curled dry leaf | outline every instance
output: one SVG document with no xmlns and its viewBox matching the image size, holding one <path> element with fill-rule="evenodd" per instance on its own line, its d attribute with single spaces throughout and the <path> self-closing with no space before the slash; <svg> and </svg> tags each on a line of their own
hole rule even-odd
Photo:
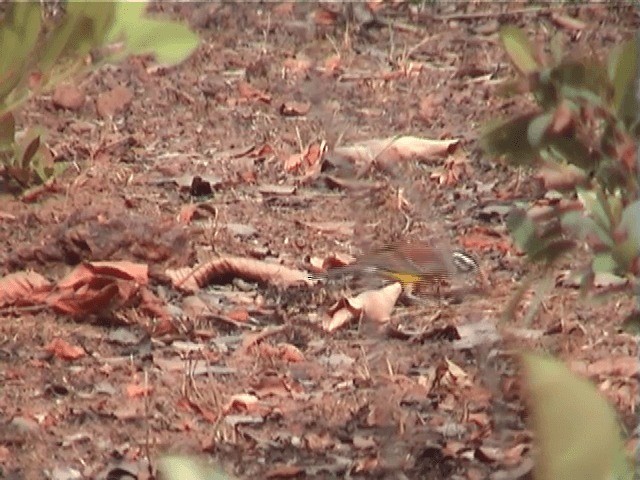
<svg viewBox="0 0 640 480">
<path fill-rule="evenodd" d="M 283 67 L 285 72 L 291 75 L 300 76 L 306 74 L 310 71 L 313 66 L 313 62 L 308 58 L 298 58 L 286 58 L 283 63 Z"/>
<path fill-rule="evenodd" d="M 120 262 L 98 262 L 81 264 L 57 284 L 54 290 L 46 297 L 45 302 L 56 311 L 67 314 L 78 316 L 102 312 L 116 308 L 129 300 L 138 292 L 140 287 L 148 284 L 148 266 L 131 262 L 124 261 Z"/>
<path fill-rule="evenodd" d="M 284 161 L 284 170 L 290 173 L 295 173 L 309 177 L 319 174 L 324 156 L 327 150 L 327 146 L 325 141 L 315 142 L 307 147 L 304 152 L 291 155 Z"/>
<path fill-rule="evenodd" d="M 314 273 L 323 273 L 330 269 L 341 267 L 352 264 L 356 261 L 356 257 L 346 254 L 333 254 L 324 258 L 316 257 L 310 257 L 309 262 L 310 269 Z"/>
<path fill-rule="evenodd" d="M 86 284 L 94 277 L 98 276 L 113 277 L 111 278 L 137 282 L 140 286 L 148 284 L 148 265 L 125 261 L 116 261 L 108 262 L 94 262 L 82 264 L 77 267 L 66 277 L 58 283 L 57 288 L 73 288 L 80 284 Z"/>
<path fill-rule="evenodd" d="M 390 318 L 391 313 L 402 290 L 401 283 L 394 283 L 377 290 L 371 290 L 363 292 L 355 297 L 350 298 L 346 298 L 339 302 L 331 309 L 330 318 L 322 325 L 326 331 L 331 332 L 354 320 L 361 318 L 379 323 L 386 323 Z"/>
<path fill-rule="evenodd" d="M 15 306 L 24 306 L 41 304 L 46 296 L 51 291 L 52 287 L 50 282 L 38 273 L 32 272 L 16 272 L 5 276 L 0 279 L 0 307 Z"/>
<path fill-rule="evenodd" d="M 231 412 L 236 412 L 251 411 L 258 404 L 259 400 L 257 396 L 250 394 L 237 394 L 232 396 L 228 403 L 223 407 L 223 411 L 226 415 Z"/>
<path fill-rule="evenodd" d="M 301 362 L 305 360 L 304 354 L 298 348 L 290 344 L 286 343 L 284 344 L 280 344 L 279 347 L 282 359 L 289 362 L 296 363 Z"/>
<path fill-rule="evenodd" d="M 226 283 L 235 278 L 266 284 L 272 284 L 285 287 L 300 284 L 310 285 L 310 281 L 306 272 L 293 269 L 284 266 L 252 259 L 239 257 L 225 257 L 215 259 L 192 268 L 186 268 L 166 271 L 174 286 L 187 291 L 194 292 L 211 283 Z"/>
<path fill-rule="evenodd" d="M 75 360 L 82 357 L 86 355 L 85 351 L 82 347 L 78 346 L 74 346 L 70 344 L 64 340 L 60 338 L 54 338 L 45 348 L 45 350 L 56 357 L 65 360 Z"/>
<path fill-rule="evenodd" d="M 551 20 L 556 26 L 570 30 L 576 31 L 583 30 L 587 25 L 583 22 L 575 18 L 570 17 L 556 12 L 552 12 L 550 16 Z"/>
<path fill-rule="evenodd" d="M 443 166 L 432 173 L 431 178 L 437 181 L 441 185 L 451 186 L 457 184 L 460 180 L 462 178 L 469 175 L 471 167 L 466 156 L 462 155 L 456 155 L 447 159 L 446 159 Z"/>
<path fill-rule="evenodd" d="M 460 139 L 437 140 L 408 136 L 402 136 L 383 139 L 375 139 L 349 146 L 336 147 L 334 153 L 354 163 L 369 163 L 374 162 L 379 166 L 383 168 L 398 162 L 413 159 L 427 161 L 436 158 L 443 158 L 454 152 L 459 143 Z"/>
<path fill-rule="evenodd" d="M 326 72 L 330 73 L 334 73 L 339 72 L 342 68 L 342 60 L 340 54 L 335 54 L 326 58 L 324 62 L 324 67 Z"/>
<path fill-rule="evenodd" d="M 465 387 L 473 386 L 473 381 L 469 377 L 465 370 L 461 367 L 447 358 L 445 358 L 445 364 L 441 365 L 443 368 L 442 376 L 440 380 L 443 385 L 448 385 L 452 386 Z"/>
<path fill-rule="evenodd" d="M 260 357 L 265 358 L 277 359 L 292 363 L 297 363 L 305 360 L 304 355 L 298 348 L 290 344 L 281 344 L 274 346 L 266 342 L 263 342 L 258 345 L 257 351 Z"/>
<path fill-rule="evenodd" d="M 271 102 L 271 96 L 265 92 L 262 91 L 254 87 L 247 82 L 242 81 L 238 85 L 238 92 L 241 98 L 249 100 L 256 100 L 268 104 Z"/>
<path fill-rule="evenodd" d="M 310 111 L 311 107 L 311 103 L 307 102 L 289 101 L 285 101 L 280 107 L 279 111 L 281 115 L 286 116 L 304 116 Z"/>
</svg>

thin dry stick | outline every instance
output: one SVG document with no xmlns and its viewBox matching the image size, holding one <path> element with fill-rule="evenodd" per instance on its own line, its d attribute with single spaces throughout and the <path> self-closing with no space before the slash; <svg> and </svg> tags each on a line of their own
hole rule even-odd
<svg viewBox="0 0 640 480">
<path fill-rule="evenodd" d="M 495 17 L 496 13 L 492 11 L 485 11 L 483 12 L 463 13 L 459 13 L 444 15 L 435 15 L 430 17 L 436 20 L 445 21 L 452 20 L 466 20 L 479 19 L 489 17 Z M 552 9 L 545 7 L 526 7 L 528 8 L 516 9 L 511 11 L 498 13 L 497 16 L 508 15 L 525 15 L 545 13 L 550 13 Z"/>
</svg>

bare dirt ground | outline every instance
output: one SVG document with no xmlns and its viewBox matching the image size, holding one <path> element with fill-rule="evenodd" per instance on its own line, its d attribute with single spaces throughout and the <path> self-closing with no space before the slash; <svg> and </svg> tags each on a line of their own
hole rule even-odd
<svg viewBox="0 0 640 480">
<path fill-rule="evenodd" d="M 529 267 L 511 242 L 504 226 L 505 204 L 537 198 L 538 192 L 526 175 L 483 156 L 477 143 L 481 126 L 488 120 L 528 108 L 527 102 L 497 96 L 498 87 L 514 73 L 496 37 L 500 24 L 518 24 L 540 43 L 559 31 L 569 47 L 601 55 L 636 31 L 640 18 L 631 8 L 453 4 L 422 9 L 402 2 L 377 6 L 377 20 L 361 8 L 285 4 L 163 5 L 155 7 L 192 23 L 204 40 L 194 56 L 177 68 L 161 69 L 141 57 L 102 69 L 75 82 L 69 92 L 36 98 L 20 113 L 20 126 L 45 125 L 53 154 L 72 165 L 53 186 L 22 200 L 3 194 L 0 212 L 2 274 L 33 270 L 62 293 L 47 308 L 3 307 L 0 329 L 0 478 L 150 478 L 162 453 L 203 453 L 240 478 L 335 478 L 436 479 L 529 478 L 533 441 L 528 428 L 520 375 L 511 353 L 523 348 L 543 350 L 567 360 L 573 369 L 591 378 L 618 409 L 629 438 L 634 430 L 638 375 L 636 341 L 618 329 L 633 303 L 622 295 L 593 303 L 558 279 L 530 323 L 524 317 L 535 297 L 529 293 L 499 340 L 477 329 L 496 323 Z M 459 302 L 434 300 L 395 306 L 387 326 L 365 319 L 328 333 L 322 326 L 341 290 L 330 285 L 281 287 L 245 272 L 271 263 L 306 272 L 313 259 L 355 253 L 362 247 L 361 228 L 381 243 L 405 235 L 437 235 L 475 254 L 492 286 L 488 293 L 467 295 Z M 375 165 L 361 177 L 378 185 L 379 202 L 351 193 L 330 171 L 314 172 L 314 149 L 325 140 L 330 158 L 333 147 L 401 135 L 460 141 L 456 149 L 413 167 L 414 177 L 392 177 Z M 234 258 L 214 265 L 204 281 L 189 288 L 179 282 L 181 270 L 215 258 Z M 62 280 L 82 262 L 130 261 L 84 272 L 81 280 Z M 557 274 L 579 264 L 579 257 L 560 263 Z M 562 15 L 577 18 L 583 25 L 569 24 Z M 236 264 L 246 258 L 265 262 Z"/>
</svg>

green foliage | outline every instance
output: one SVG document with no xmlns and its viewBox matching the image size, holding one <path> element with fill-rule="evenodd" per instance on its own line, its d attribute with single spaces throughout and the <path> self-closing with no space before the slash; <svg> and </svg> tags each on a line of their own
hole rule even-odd
<svg viewBox="0 0 640 480">
<path fill-rule="evenodd" d="M 146 2 L 78 2 L 65 3 L 65 12 L 60 19 L 43 21 L 41 4 L 37 2 L 18 2 L 11 4 L 0 26 L 0 138 L 0 164 L 4 178 L 23 188 L 43 182 L 59 173 L 63 166 L 54 164 L 37 130 L 27 133 L 22 141 L 17 141 L 13 112 L 31 96 L 51 88 L 60 82 L 84 71 L 95 68 L 106 62 L 116 62 L 132 54 L 153 54 L 159 63 L 170 65 L 182 61 L 197 47 L 198 38 L 185 26 L 171 21 L 148 18 L 145 14 Z"/>
<path fill-rule="evenodd" d="M 194 457 L 184 456 L 166 456 L 160 460 L 158 469 L 159 471 L 159 478 L 163 480 L 235 480 L 233 477 L 208 464 L 204 461 Z"/>
<path fill-rule="evenodd" d="M 640 273 L 640 215 L 638 173 L 635 155 L 640 127 L 635 81 L 638 71 L 637 58 L 640 51 L 640 36 L 620 45 L 611 52 L 605 63 L 591 57 L 577 58 L 564 54 L 556 36 L 551 43 L 552 58 L 541 59 L 524 33 L 515 27 L 503 27 L 501 38 L 507 53 L 519 73 L 519 77 L 510 87 L 511 91 L 531 95 L 537 104 L 535 108 L 514 118 L 492 123 L 483 132 L 481 144 L 486 153 L 514 164 L 532 168 L 545 187 L 560 194 L 560 200 L 551 205 L 545 215 L 540 216 L 540 207 L 514 211 L 507 223 L 517 244 L 535 261 L 551 262 L 579 242 L 585 242 L 595 253 L 585 277 L 585 287 L 590 286 L 596 272 L 606 272 L 628 277 L 633 288 Z"/>
<path fill-rule="evenodd" d="M 525 353 L 522 359 L 526 375 L 528 391 L 530 398 L 531 422 L 537 441 L 535 475 L 536 480 L 603 480 L 607 479 L 632 480 L 634 471 L 626 457 L 615 412 L 590 382 L 573 375 L 561 362 Z"/>
</svg>

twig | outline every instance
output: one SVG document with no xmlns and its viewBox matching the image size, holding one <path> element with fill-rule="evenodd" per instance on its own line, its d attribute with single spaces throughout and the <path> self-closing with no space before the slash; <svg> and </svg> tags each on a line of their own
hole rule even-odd
<svg viewBox="0 0 640 480">
<path fill-rule="evenodd" d="M 544 11 L 552 11 L 546 7 L 528 7 L 526 8 L 518 9 L 506 12 L 500 12 L 498 13 L 491 11 L 468 13 L 458 13 L 446 15 L 434 15 L 430 17 L 433 19 L 443 21 L 454 20 L 477 19 L 489 17 L 508 15 L 516 15 L 537 14 Z"/>
</svg>

